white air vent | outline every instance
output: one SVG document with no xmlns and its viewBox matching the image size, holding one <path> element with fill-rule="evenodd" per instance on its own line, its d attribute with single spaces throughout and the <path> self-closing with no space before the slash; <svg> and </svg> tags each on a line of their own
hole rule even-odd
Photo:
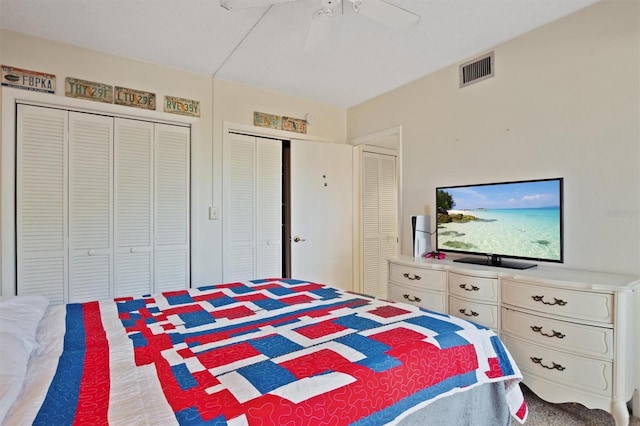
<svg viewBox="0 0 640 426">
<path fill-rule="evenodd" d="M 467 62 L 460 65 L 460 88 L 467 86 L 494 76 L 494 51 L 487 54 Z"/>
</svg>

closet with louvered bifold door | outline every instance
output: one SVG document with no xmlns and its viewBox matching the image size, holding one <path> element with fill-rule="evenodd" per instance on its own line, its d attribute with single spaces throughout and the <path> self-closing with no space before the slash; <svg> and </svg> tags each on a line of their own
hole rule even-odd
<svg viewBox="0 0 640 426">
<path fill-rule="evenodd" d="M 16 176 L 17 272 L 17 294 L 44 294 L 55 304 L 127 296 L 135 296 L 172 289 L 182 289 L 189 286 L 189 157 L 190 135 L 188 127 L 29 105 L 18 105 Z"/>
<path fill-rule="evenodd" d="M 361 156 L 362 222 L 362 269 L 363 291 L 368 294 L 383 298 L 387 298 L 387 259 L 397 257 L 398 232 L 397 227 L 397 197 L 396 156 L 377 152 L 371 152 L 363 151 Z"/>
<path fill-rule="evenodd" d="M 224 205 L 223 248 L 223 281 L 231 281 L 283 276 L 282 255 L 282 228 L 283 224 L 282 189 L 282 141 L 240 134 L 230 133 L 223 150 Z"/>
</svg>

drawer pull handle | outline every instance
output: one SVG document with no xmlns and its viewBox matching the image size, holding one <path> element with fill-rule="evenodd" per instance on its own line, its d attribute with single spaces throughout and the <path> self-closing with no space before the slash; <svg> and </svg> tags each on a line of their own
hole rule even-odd
<svg viewBox="0 0 640 426">
<path fill-rule="evenodd" d="M 534 357 L 529 358 L 531 359 L 533 363 L 538 364 L 544 368 L 552 370 L 556 370 L 561 371 L 565 370 L 566 368 L 561 365 L 554 362 L 551 363 L 554 365 L 550 366 L 546 365 L 542 363 L 542 358 Z"/>
<path fill-rule="evenodd" d="M 565 337 L 566 335 L 560 332 L 553 330 L 552 329 L 553 334 L 549 334 L 542 331 L 543 327 L 537 326 L 530 326 L 533 331 L 550 338 L 555 337 L 561 339 Z"/>
<path fill-rule="evenodd" d="M 404 273 L 403 276 L 408 279 L 411 280 L 420 280 L 421 278 L 421 276 L 413 274 L 413 277 L 411 277 L 409 273 Z"/>
<path fill-rule="evenodd" d="M 537 296 L 532 296 L 533 300 L 537 302 L 540 302 L 546 305 L 553 305 L 564 306 L 568 303 L 567 302 L 557 298 L 554 298 L 554 302 L 548 302 L 543 300 L 545 296 L 539 296 L 535 295 Z"/>
<path fill-rule="evenodd" d="M 470 317 L 476 317 L 480 314 L 472 310 L 470 312 L 472 313 L 467 313 L 466 309 L 460 309 L 459 312 L 464 315 Z"/>
<path fill-rule="evenodd" d="M 413 297 L 408 294 L 403 294 L 403 297 L 408 300 L 412 302 L 419 302 L 422 300 L 418 297 Z"/>
<path fill-rule="evenodd" d="M 464 284 L 460 284 L 459 287 L 467 291 L 479 291 L 479 287 L 475 286 L 476 285 L 471 285 L 471 287 L 468 287 L 466 283 Z"/>
</svg>

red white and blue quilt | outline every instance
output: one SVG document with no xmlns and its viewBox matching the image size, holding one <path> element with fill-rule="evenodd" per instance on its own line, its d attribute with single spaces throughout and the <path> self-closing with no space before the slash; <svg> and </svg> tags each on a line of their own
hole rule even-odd
<svg viewBox="0 0 640 426">
<path fill-rule="evenodd" d="M 64 337 L 54 366 L 42 369 L 42 376 L 49 374 L 47 390 L 30 396 L 36 402 L 24 413 L 32 413 L 32 424 L 95 424 L 268 425 L 303 424 L 324 425 L 382 425 L 445 394 L 457 393 L 483 383 L 504 381 L 511 414 L 522 423 L 528 413 L 518 383 L 522 375 L 494 331 L 466 320 L 404 304 L 376 299 L 313 282 L 290 279 L 262 279 L 222 284 L 133 298 L 65 305 L 59 316 L 64 319 Z"/>
</svg>

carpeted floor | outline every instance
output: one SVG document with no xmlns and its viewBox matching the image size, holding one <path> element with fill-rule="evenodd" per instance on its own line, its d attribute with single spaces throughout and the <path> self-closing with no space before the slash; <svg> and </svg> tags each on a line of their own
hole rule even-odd
<svg viewBox="0 0 640 426">
<path fill-rule="evenodd" d="M 609 413 L 602 410 L 591 410 L 580 404 L 573 403 L 553 404 L 548 403 L 539 398 L 530 390 L 526 386 L 522 385 L 523 392 L 529 409 L 528 418 L 524 426 L 614 426 L 614 419 Z M 640 426 L 640 419 L 632 416 L 629 426 Z M 519 424 L 514 420 L 510 423 L 514 426 Z"/>
</svg>

